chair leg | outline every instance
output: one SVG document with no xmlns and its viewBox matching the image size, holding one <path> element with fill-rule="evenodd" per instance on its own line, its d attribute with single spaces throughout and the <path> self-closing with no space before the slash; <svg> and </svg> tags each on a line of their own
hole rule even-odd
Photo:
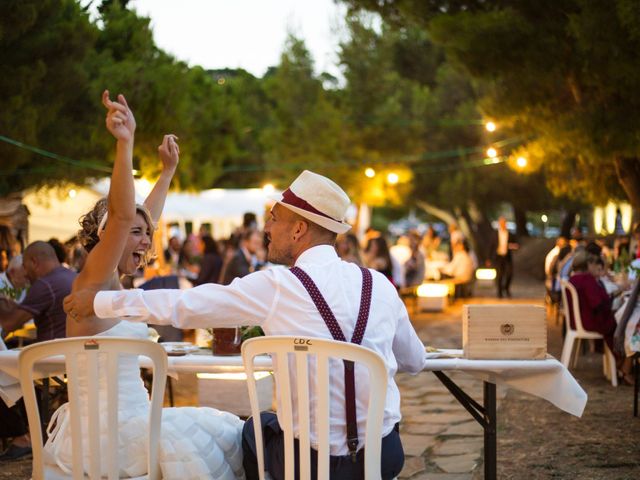
<svg viewBox="0 0 640 480">
<path fill-rule="evenodd" d="M 581 353 L 582 341 L 579 337 L 574 341 L 576 342 L 574 351 L 573 352 L 572 364 L 572 368 L 576 368 L 578 363 L 578 359 Z"/>
<path fill-rule="evenodd" d="M 638 396 L 640 384 L 640 374 L 639 355 L 640 354 L 636 353 L 633 358 L 634 385 L 634 417 L 638 417 Z"/>
<path fill-rule="evenodd" d="M 607 369 L 606 375 L 611 382 L 612 386 L 617 387 L 618 383 L 615 359 L 612 352 L 611 352 L 606 344 L 605 345 L 604 350 L 603 363 L 606 363 Z"/>
<path fill-rule="evenodd" d="M 572 356 L 572 352 L 574 340 L 573 335 L 567 334 L 564 341 L 562 353 L 561 358 L 561 363 L 569 370 L 570 366 Z"/>
</svg>

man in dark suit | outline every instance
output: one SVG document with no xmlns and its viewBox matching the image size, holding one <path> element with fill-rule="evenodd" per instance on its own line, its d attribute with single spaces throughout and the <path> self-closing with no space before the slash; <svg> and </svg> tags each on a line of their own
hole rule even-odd
<svg viewBox="0 0 640 480">
<path fill-rule="evenodd" d="M 222 270 L 221 277 L 221 284 L 226 285 L 230 284 L 234 278 L 243 277 L 255 270 L 256 259 L 255 255 L 262 246 L 263 236 L 259 231 L 253 229 L 249 229 L 242 232 L 238 248 Z"/>
<path fill-rule="evenodd" d="M 502 298 L 505 293 L 507 297 L 511 297 L 510 286 L 513 274 L 513 266 L 512 251 L 519 248 L 516 238 L 507 229 L 505 217 L 501 216 L 498 221 L 499 227 L 493 236 L 491 250 L 493 264 L 496 269 L 496 281 L 498 297 Z"/>
</svg>

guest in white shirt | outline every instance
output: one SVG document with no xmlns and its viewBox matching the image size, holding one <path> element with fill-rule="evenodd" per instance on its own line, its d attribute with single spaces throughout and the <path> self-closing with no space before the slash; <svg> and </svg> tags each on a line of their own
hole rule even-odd
<svg viewBox="0 0 640 480">
<path fill-rule="evenodd" d="M 443 266 L 440 270 L 444 277 L 453 279 L 457 283 L 468 283 L 473 279 L 475 268 L 474 262 L 467 250 L 464 241 L 457 241 L 452 245 L 453 251 L 453 256 L 451 260 L 447 265 Z"/>
<path fill-rule="evenodd" d="M 9 262 L 6 271 L 0 273 L 0 293 L 7 291 L 11 291 L 11 298 L 20 304 L 25 298 L 27 291 L 28 281 L 22 261 L 22 255 L 15 255 Z"/>
<path fill-rule="evenodd" d="M 382 478 L 393 478 L 399 474 L 405 460 L 397 428 L 400 417 L 400 394 L 394 378 L 397 371 L 420 372 L 424 363 L 424 347 L 411 324 L 406 310 L 393 285 L 381 273 L 339 260 L 334 247 L 336 234 L 346 232 L 350 227 L 344 220 L 350 199 L 339 186 L 327 178 L 305 170 L 277 200 L 264 227 L 268 242 L 268 260 L 273 263 L 296 267 L 308 275 L 328 304 L 346 338 L 351 339 L 359 313 L 364 281 L 370 273 L 372 280 L 371 302 L 367 324 L 361 344 L 379 353 L 386 362 L 388 384 L 384 414 L 381 465 Z M 65 299 L 65 308 L 71 317 L 94 314 L 101 318 L 117 318 L 173 325 L 180 328 L 200 328 L 259 324 L 267 335 L 288 335 L 333 338 L 301 278 L 284 267 L 255 272 L 235 280 L 228 286 L 206 284 L 187 290 L 138 290 L 103 292 L 82 289 Z M 330 427 L 331 478 L 364 479 L 362 450 L 366 427 L 366 406 L 369 393 L 365 382 L 360 382 L 355 390 L 358 438 L 356 463 L 352 462 L 346 438 L 346 421 L 338 420 Z M 263 414 L 263 425 L 268 470 L 273 478 L 283 478 L 282 432 L 274 414 Z M 344 371 L 338 367 L 330 373 L 331 410 L 333 419 L 345 419 Z M 258 478 L 252 422 L 247 421 L 243 443 L 247 478 Z M 356 364 L 355 377 L 362 378 L 364 372 Z M 310 384 L 315 384 L 315 370 L 310 368 Z M 311 431 L 312 446 L 316 437 L 315 424 Z M 294 432 L 298 432 L 298 424 L 294 415 Z"/>
</svg>

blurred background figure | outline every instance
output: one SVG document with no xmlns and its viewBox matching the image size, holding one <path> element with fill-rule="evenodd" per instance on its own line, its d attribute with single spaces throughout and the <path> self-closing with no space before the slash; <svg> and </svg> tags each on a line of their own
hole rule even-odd
<svg viewBox="0 0 640 480">
<path fill-rule="evenodd" d="M 392 275 L 393 283 L 399 288 L 406 286 L 405 281 L 405 264 L 410 258 L 412 253 L 410 245 L 410 241 L 408 235 L 401 235 L 396 239 L 396 243 L 389 248 L 389 252 L 392 266 Z"/>
<path fill-rule="evenodd" d="M 504 295 L 511 297 L 510 287 L 513 276 L 513 262 L 512 251 L 517 250 L 519 247 L 515 236 L 508 231 L 505 217 L 501 216 L 498 221 L 498 229 L 494 234 L 491 245 L 491 252 L 493 259 L 493 263 L 496 269 L 496 277 L 497 294 L 500 299 Z"/>
<path fill-rule="evenodd" d="M 420 235 L 416 230 L 412 230 L 408 234 L 410 251 L 411 253 L 409 259 L 404 264 L 404 286 L 408 287 L 420 285 L 423 283 L 425 276 L 425 257 L 420 249 L 422 239 Z"/>
<path fill-rule="evenodd" d="M 440 238 L 435 230 L 432 225 L 429 225 L 423 237 L 422 242 L 422 251 L 425 257 L 425 259 L 430 260 L 433 258 L 433 253 L 439 249 L 441 242 Z"/>
<path fill-rule="evenodd" d="M 61 265 L 69 269 L 68 256 L 68 250 L 62 242 L 56 238 L 50 238 L 47 243 L 51 245 L 55 252 L 57 258 Z"/>
<path fill-rule="evenodd" d="M 256 256 L 262 248 L 263 244 L 263 234 L 259 231 L 254 229 L 250 229 L 244 231 L 241 235 L 238 248 L 228 261 L 222 268 L 221 279 L 220 283 L 226 285 L 230 284 L 235 278 L 243 277 L 256 270 L 257 260 Z"/>
<path fill-rule="evenodd" d="M 443 278 L 450 278 L 454 280 L 456 284 L 465 284 L 471 282 L 474 277 L 475 268 L 473 260 L 469 253 L 464 240 L 460 240 L 453 243 L 453 255 L 449 263 L 440 268 L 441 273 Z"/>
<path fill-rule="evenodd" d="M 343 261 L 345 261 L 357 264 L 358 266 L 362 266 L 363 264 L 360 252 L 360 246 L 357 238 L 355 234 L 349 232 L 337 236 L 336 245 L 335 247 L 338 255 Z"/>
<path fill-rule="evenodd" d="M 202 260 L 199 273 L 195 283 L 196 286 L 206 283 L 219 283 L 223 263 L 223 259 L 216 241 L 210 235 L 204 235 L 202 238 L 204 249 Z"/>
<path fill-rule="evenodd" d="M 185 277 L 193 283 L 198 276 L 200 267 L 201 257 L 199 250 L 199 242 L 197 238 L 194 234 L 190 234 L 183 243 L 180 252 L 178 264 L 178 269 L 179 275 Z"/>
<path fill-rule="evenodd" d="M 8 263 L 15 254 L 19 253 L 16 249 L 16 245 L 17 241 L 11 231 L 10 227 L 6 225 L 0 225 L 0 271 L 4 271 L 8 268 Z"/>
<path fill-rule="evenodd" d="M 394 285 L 392 261 L 387 242 L 385 238 L 381 236 L 370 238 L 364 253 L 364 263 L 367 268 L 371 268 L 381 273 L 389 279 Z"/>
<path fill-rule="evenodd" d="M 179 236 L 172 236 L 169 240 L 167 248 L 164 251 L 164 256 L 165 264 L 170 267 L 170 272 L 173 274 L 177 274 L 179 270 L 179 265 L 181 246 L 181 242 Z"/>
<path fill-rule="evenodd" d="M 23 258 L 21 254 L 12 257 L 5 271 L 0 273 L 0 294 L 9 297 L 19 304 L 23 301 L 27 293 L 28 281 L 22 260 Z"/>
</svg>

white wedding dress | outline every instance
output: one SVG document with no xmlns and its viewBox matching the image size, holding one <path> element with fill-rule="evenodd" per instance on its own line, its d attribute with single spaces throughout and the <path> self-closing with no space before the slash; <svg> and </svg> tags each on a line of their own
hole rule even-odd
<svg viewBox="0 0 640 480">
<path fill-rule="evenodd" d="M 243 421 L 233 414 L 206 407 L 163 408 L 160 447 L 160 461 L 163 479 L 215 479 L 226 480 L 243 479 L 241 435 Z M 119 456 L 120 478 L 135 477 L 147 474 L 147 452 L 149 397 L 141 378 L 137 356 L 121 356 L 119 368 L 119 405 L 118 418 L 120 427 Z M 49 425 L 49 438 L 45 446 L 45 461 L 56 465 L 67 473 L 71 473 L 72 464 L 71 445 L 71 426 L 66 403 L 55 412 Z M 98 336 L 110 336 L 140 338 L 147 338 L 147 324 L 122 321 Z M 83 431 L 87 431 L 87 378 L 81 376 L 79 388 L 81 401 Z M 101 440 L 104 452 L 107 444 L 106 425 L 106 408 L 99 409 L 105 413 L 100 420 Z M 100 378 L 100 404 L 106 401 L 106 381 Z M 106 460 L 103 455 L 101 469 L 103 476 L 107 473 Z M 84 467 L 87 472 L 89 465 L 89 459 L 85 447 Z M 100 371 L 106 366 L 101 363 Z"/>
</svg>

